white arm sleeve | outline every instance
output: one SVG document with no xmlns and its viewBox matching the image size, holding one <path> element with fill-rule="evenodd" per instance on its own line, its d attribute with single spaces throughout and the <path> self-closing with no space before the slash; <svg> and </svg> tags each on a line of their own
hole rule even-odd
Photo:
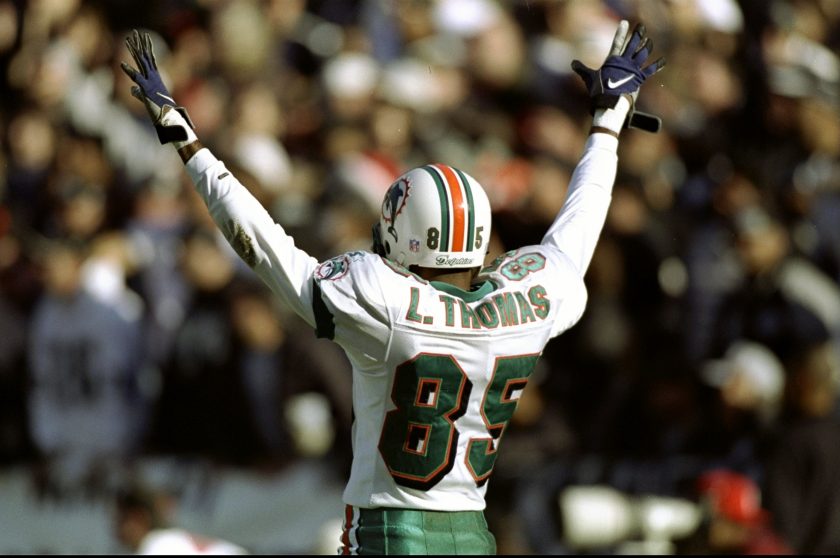
<svg viewBox="0 0 840 558">
<path fill-rule="evenodd" d="M 608 211 L 617 168 L 617 138 L 606 134 L 596 133 L 590 135 L 586 142 L 584 152 L 573 174 L 564 205 L 543 239 L 541 244 L 553 246 L 561 250 L 577 269 L 579 275 L 583 277 L 590 263 Z"/>
<path fill-rule="evenodd" d="M 294 245 L 294 241 L 251 194 L 208 149 L 202 148 L 187 162 L 186 169 L 208 209 L 211 216 L 235 251 L 284 302 L 311 326 L 315 326 L 312 298 L 313 285 L 312 274 L 318 263 L 316 259 Z"/>
</svg>

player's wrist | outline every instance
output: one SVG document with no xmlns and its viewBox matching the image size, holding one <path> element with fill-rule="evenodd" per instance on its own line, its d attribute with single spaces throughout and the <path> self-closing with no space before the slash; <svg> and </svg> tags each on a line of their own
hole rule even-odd
<svg viewBox="0 0 840 558">
<path fill-rule="evenodd" d="M 183 163 L 185 164 L 199 151 L 204 147 L 200 141 L 196 139 L 196 140 L 181 147 L 177 149 L 177 151 Z"/>
<path fill-rule="evenodd" d="M 627 118 L 632 106 L 631 99 L 626 95 L 621 95 L 613 108 L 600 108 L 595 110 L 592 122 L 592 132 L 602 131 L 618 137 L 625 124 Z"/>
<path fill-rule="evenodd" d="M 165 132 L 183 139 L 172 140 L 166 143 L 171 143 L 179 152 L 184 147 L 197 141 L 198 139 L 191 125 L 183 115 L 181 110 L 169 105 L 163 105 L 160 116 L 155 125 L 160 136 L 162 130 Z"/>
</svg>

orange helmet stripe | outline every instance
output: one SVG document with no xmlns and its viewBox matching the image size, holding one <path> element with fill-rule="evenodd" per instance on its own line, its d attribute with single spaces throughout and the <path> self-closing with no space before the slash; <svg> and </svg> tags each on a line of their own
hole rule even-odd
<svg viewBox="0 0 840 558">
<path fill-rule="evenodd" d="M 433 165 L 444 175 L 451 196 L 453 221 L 452 226 L 452 235 L 450 251 L 455 252 L 460 252 L 465 251 L 466 228 L 467 220 L 466 216 L 469 209 L 466 198 L 464 194 L 462 186 L 456 174 L 451 167 L 443 164 L 437 164 Z"/>
</svg>

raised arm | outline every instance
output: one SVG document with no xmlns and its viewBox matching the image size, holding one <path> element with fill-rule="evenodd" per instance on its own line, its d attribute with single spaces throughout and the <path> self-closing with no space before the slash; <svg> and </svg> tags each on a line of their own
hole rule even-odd
<svg viewBox="0 0 840 558">
<path fill-rule="evenodd" d="M 582 77 L 590 96 L 593 121 L 583 154 L 573 174 L 563 207 L 543 239 L 543 244 L 552 245 L 563 251 L 571 260 L 583 277 L 589 265 L 606 218 L 616 173 L 618 138 L 623 128 L 631 127 L 657 132 L 661 121 L 656 117 L 635 111 L 635 101 L 642 83 L 665 66 L 663 57 L 645 66 L 653 47 L 643 25 L 637 25 L 628 40 L 629 22 L 621 21 L 614 37 L 611 49 L 603 65 L 595 71 L 576 60 L 572 63 L 572 69 Z"/>
<path fill-rule="evenodd" d="M 283 301 L 314 328 L 315 321 L 312 306 L 312 273 L 318 264 L 317 260 L 295 246 L 294 241 L 251 194 L 198 139 L 186 110 L 176 103 L 163 83 L 158 70 L 149 36 L 135 31 L 126 41 L 137 68 L 122 62 L 121 67 L 136 84 L 131 93 L 145 104 L 162 144 L 171 144 L 176 148 L 197 191 L 204 201 L 214 221 L 236 252 Z"/>
</svg>

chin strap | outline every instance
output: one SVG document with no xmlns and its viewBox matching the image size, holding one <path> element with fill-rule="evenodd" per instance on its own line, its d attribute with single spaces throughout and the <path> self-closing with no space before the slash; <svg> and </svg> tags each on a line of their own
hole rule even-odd
<svg viewBox="0 0 840 558">
<path fill-rule="evenodd" d="M 372 227 L 372 251 L 376 254 L 382 257 L 386 257 L 384 245 L 382 241 L 381 228 L 381 224 L 377 222 Z"/>
</svg>

